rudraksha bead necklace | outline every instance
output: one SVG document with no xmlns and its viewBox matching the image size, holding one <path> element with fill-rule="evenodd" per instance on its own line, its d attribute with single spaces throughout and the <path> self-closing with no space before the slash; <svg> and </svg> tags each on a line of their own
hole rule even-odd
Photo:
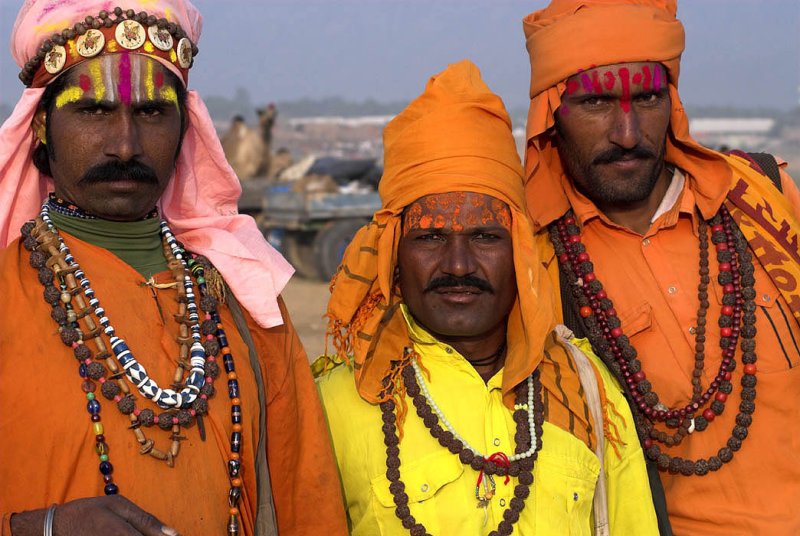
<svg viewBox="0 0 800 536">
<path fill-rule="evenodd" d="M 433 437 L 453 454 L 458 454 L 462 464 L 470 466 L 480 474 L 476 488 L 476 496 L 480 507 L 486 508 L 494 490 L 493 475 L 506 476 L 506 484 L 510 477 L 517 477 L 519 482 L 496 530 L 490 532 L 490 536 L 507 536 L 513 532 L 513 525 L 518 521 L 533 483 L 533 467 L 542 445 L 542 428 L 544 417 L 539 370 L 535 371 L 528 379 L 526 388 L 519 384 L 516 389 L 516 402 L 513 418 L 517 425 L 515 455 L 511 457 L 493 455 L 485 458 L 471 447 L 454 431 L 430 397 L 424 382 L 417 382 L 421 376 L 418 365 L 412 359 L 412 366 L 402 369 L 402 377 L 407 395 L 412 397 L 417 413 Z M 398 437 L 394 401 L 390 399 L 381 403 L 387 469 L 386 474 L 396 506 L 395 513 L 404 527 L 413 536 L 430 536 L 425 527 L 414 518 L 408 505 L 409 498 L 405 491 L 405 484 L 401 481 Z M 480 486 L 483 476 L 492 483 L 492 490 L 488 490 L 484 496 L 480 497 Z M 440 427 L 440 416 L 447 429 Z"/>
<path fill-rule="evenodd" d="M 228 392 L 231 403 L 232 428 L 227 468 L 231 486 L 228 493 L 229 516 L 226 534 L 239 535 L 239 517 L 238 502 L 241 496 L 241 475 L 242 417 L 238 383 L 234 361 L 216 306 L 216 299 L 207 293 L 204 259 L 190 257 L 177 242 L 164 221 L 161 228 L 165 256 L 178 284 L 180 308 L 176 317 L 181 327 L 178 339 L 182 349 L 173 385 L 178 384 L 183 376 L 182 369 L 191 370 L 197 364 L 187 360 L 192 355 L 187 343 L 197 343 L 200 338 L 190 336 L 186 324 L 197 323 L 198 317 L 190 285 L 185 285 L 190 273 L 194 275 L 202 296 L 199 304 L 205 312 L 205 320 L 192 335 L 202 332 L 206 338 L 202 345 L 205 363 L 198 373 L 209 374 L 199 391 L 200 397 L 183 397 L 181 405 L 156 416 L 151 409 L 138 409 L 127 385 L 126 374 L 119 367 L 132 366 L 133 360 L 123 360 L 129 354 L 123 354 L 119 364 L 112 360 L 100 332 L 113 339 L 114 332 L 87 279 L 47 215 L 48 208 L 45 204 L 39 219 L 22 226 L 23 244 L 31 252 L 30 264 L 39 271 L 39 280 L 45 287 L 44 299 L 54 308 L 50 315 L 60 326 L 59 331 L 62 342 L 72 348 L 79 365 L 79 373 L 83 380 L 81 387 L 88 399 L 87 410 L 91 416 L 96 443 L 95 448 L 101 460 L 99 468 L 105 483 L 104 491 L 107 495 L 119 493 L 112 476 L 113 468 L 108 461 L 108 449 L 100 416 L 100 405 L 95 396 L 95 380 L 101 382 L 101 391 L 105 397 L 116 402 L 119 410 L 130 417 L 133 431 L 141 445 L 140 454 L 148 454 L 173 466 L 179 449 L 180 426 L 190 426 L 195 418 L 201 423 L 201 416 L 208 411 L 207 398 L 214 395 L 213 378 L 220 373 L 213 354 L 221 353 L 228 378 Z M 164 430 L 172 430 L 172 447 L 166 452 L 159 451 L 140 428 L 157 424 Z M 94 357 L 85 343 L 84 339 L 94 339 L 99 352 Z M 90 312 L 94 312 L 104 329 L 100 329 L 93 321 Z M 108 382 L 103 360 L 113 374 Z M 88 329 L 80 330 L 79 318 L 84 321 Z M 59 280 L 59 288 L 53 284 L 54 277 Z M 84 301 L 81 292 L 89 299 L 89 305 Z"/>
<path fill-rule="evenodd" d="M 720 369 L 704 392 L 701 383 L 704 368 L 709 276 L 708 257 L 708 225 L 702 218 L 699 225 L 700 269 L 698 323 L 695 333 L 695 365 L 692 377 L 692 401 L 683 408 L 667 408 L 660 402 L 637 357 L 637 353 L 623 332 L 614 307 L 594 272 L 594 268 L 580 236 L 580 230 L 571 212 L 550 226 L 550 236 L 561 268 L 572 285 L 572 294 L 579 306 L 579 313 L 586 325 L 590 341 L 600 356 L 615 373 L 627 390 L 636 414 L 637 429 L 648 457 L 657 462 L 660 469 L 689 476 L 693 474 L 701 476 L 717 470 L 731 459 L 746 437 L 754 410 L 756 362 L 755 345 L 755 296 L 752 257 L 744 238 L 724 205 L 710 222 L 712 242 L 715 246 L 719 268 L 718 280 L 723 290 L 723 303 L 719 320 L 722 357 Z M 694 461 L 667 455 L 653 442 L 660 442 L 668 447 L 679 444 L 689 433 L 704 431 L 712 421 L 724 411 L 726 401 L 732 390 L 732 372 L 736 366 L 735 356 L 737 343 L 741 339 L 743 365 L 742 400 L 731 437 L 715 456 Z M 665 422 L 668 428 L 677 428 L 675 435 L 656 429 L 655 421 Z M 711 406 L 696 415 L 710 400 Z"/>
</svg>

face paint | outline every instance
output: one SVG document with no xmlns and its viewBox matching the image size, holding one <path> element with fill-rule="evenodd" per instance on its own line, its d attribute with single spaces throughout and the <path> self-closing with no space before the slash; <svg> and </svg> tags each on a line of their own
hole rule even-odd
<svg viewBox="0 0 800 536">
<path fill-rule="evenodd" d="M 81 89 L 85 92 L 89 91 L 91 88 L 91 82 L 89 78 L 86 74 L 81 74 L 79 77 L 79 85 Z"/>
<path fill-rule="evenodd" d="M 55 100 L 55 105 L 57 109 L 61 109 L 66 105 L 76 102 L 82 98 L 84 94 L 84 90 L 76 86 L 66 87 L 61 93 L 59 93 Z"/>
<path fill-rule="evenodd" d="M 416 201 L 407 207 L 404 217 L 403 232 L 404 236 L 413 230 L 438 230 L 456 232 L 462 232 L 465 228 L 501 226 L 509 231 L 511 226 L 511 215 L 508 206 L 504 203 L 487 195 L 468 192 L 456 192 L 452 193 L 433 194 Z"/>
<path fill-rule="evenodd" d="M 619 69 L 618 73 L 619 73 L 620 82 L 622 87 L 622 94 L 620 100 L 620 105 L 622 109 L 626 113 L 630 111 L 631 102 L 630 95 L 630 91 L 629 70 L 623 67 Z"/>
<path fill-rule="evenodd" d="M 179 111 L 179 104 L 177 94 L 175 88 L 171 87 L 164 87 L 160 92 L 160 96 L 165 100 L 173 104 Z"/>
<path fill-rule="evenodd" d="M 92 61 L 89 65 L 89 72 L 94 90 L 96 101 L 101 101 L 105 96 L 106 86 L 103 80 L 103 74 L 100 61 Z"/>
<path fill-rule="evenodd" d="M 616 78 L 613 72 L 609 70 L 604 73 L 604 86 L 606 90 L 612 90 L 616 83 Z"/>
<path fill-rule="evenodd" d="M 130 105 L 131 101 L 131 66 L 130 55 L 127 51 L 122 54 L 119 63 L 119 80 L 117 84 L 117 89 L 121 102 L 126 105 Z"/>
<path fill-rule="evenodd" d="M 643 89 L 648 90 L 650 89 L 652 80 L 652 76 L 650 66 L 646 65 L 642 68 L 644 79 L 642 85 Z"/>
<path fill-rule="evenodd" d="M 145 80 L 146 98 L 151 101 L 155 95 L 155 86 L 153 78 L 153 62 L 147 62 Z"/>
<path fill-rule="evenodd" d="M 657 92 L 661 90 L 661 68 L 658 66 L 656 66 L 654 76 L 653 91 Z"/>
</svg>

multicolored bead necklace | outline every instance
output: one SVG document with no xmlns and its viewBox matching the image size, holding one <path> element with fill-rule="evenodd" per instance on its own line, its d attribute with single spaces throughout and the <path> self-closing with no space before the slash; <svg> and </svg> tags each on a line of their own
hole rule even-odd
<svg viewBox="0 0 800 536">
<path fill-rule="evenodd" d="M 480 472 L 475 492 L 479 507 L 487 508 L 495 489 L 493 476 L 504 476 L 506 485 L 511 477 L 517 477 L 519 482 L 496 530 L 490 531 L 490 536 L 509 536 L 513 531 L 513 526 L 518 520 L 533 483 L 533 468 L 542 444 L 542 428 L 544 417 L 540 378 L 538 370 L 527 380 L 527 389 L 521 385 L 516 388 L 516 400 L 513 418 L 517 425 L 515 454 L 511 457 L 495 455 L 485 457 L 470 446 L 457 434 L 432 400 L 422 377 L 418 365 L 412 359 L 412 366 L 403 368 L 402 375 L 407 395 L 412 397 L 417 413 L 433 437 L 453 454 L 458 454 L 462 464 L 467 465 Z M 405 486 L 400 477 L 399 440 L 396 427 L 395 402 L 391 399 L 381 403 L 387 471 L 386 476 L 390 483 L 389 489 L 397 506 L 395 512 L 404 527 L 413 536 L 430 536 L 425 527 L 414 518 L 408 505 L 409 498 L 405 491 Z M 480 486 L 485 474 L 485 480 L 491 483 L 491 491 L 487 488 L 484 496 L 480 496 Z M 440 425 L 440 418 L 445 428 Z"/>
<path fill-rule="evenodd" d="M 30 264 L 39 271 L 39 280 L 45 287 L 44 299 L 53 307 L 51 317 L 58 323 L 61 342 L 71 347 L 77 360 L 95 436 L 95 449 L 100 458 L 100 470 L 105 484 L 104 491 L 108 496 L 119 492 L 112 476 L 113 467 L 108 460 L 108 449 L 100 416 L 101 406 L 94 393 L 98 381 L 105 398 L 115 401 L 120 412 L 130 417 L 132 429 L 141 447 L 139 452 L 164 461 L 172 468 L 182 440 L 180 426 L 189 427 L 196 419 L 203 439 L 202 415 L 208 412 L 208 398 L 214 395 L 213 379 L 220 373 L 215 356 L 221 352 L 228 380 L 232 428 L 227 468 L 231 485 L 228 494 L 229 516 L 226 534 L 239 535 L 239 517 L 238 502 L 241 496 L 241 476 L 242 414 L 235 365 L 217 309 L 217 300 L 208 293 L 205 278 L 206 260 L 186 253 L 172 234 L 166 222 L 162 222 L 161 229 L 165 257 L 178 285 L 179 309 L 175 317 L 181 325 L 177 340 L 181 347 L 178 367 L 172 385 L 177 389 L 161 389 L 147 374 L 144 368 L 135 359 L 123 339 L 117 337 L 88 280 L 49 218 L 47 203 L 37 220 L 22 225 L 23 245 L 31 252 Z M 140 428 L 155 425 L 171 432 L 172 445 L 166 452 L 157 449 Z M 127 382 L 132 382 L 143 396 L 167 410 L 158 415 L 150 409 L 138 409 Z M 201 295 L 200 306 L 205 313 L 205 320 L 200 324 L 190 273 L 195 276 Z M 93 338 L 98 351 L 94 356 L 84 342 Z M 116 360 L 108 359 L 111 355 L 101 333 L 107 335 Z M 178 393 L 184 370 L 189 370 L 183 389 Z M 83 320 L 87 329 L 81 330 L 79 319 Z M 106 366 L 111 373 L 108 380 Z"/>
<path fill-rule="evenodd" d="M 723 291 L 722 307 L 719 321 L 722 358 L 719 369 L 707 388 L 703 390 L 701 380 L 704 370 L 707 312 L 709 307 L 708 288 L 710 281 L 708 262 L 708 223 L 701 219 L 699 224 L 700 268 L 698 323 L 695 332 L 695 365 L 692 377 L 692 401 L 681 408 L 668 408 L 662 404 L 643 370 L 635 349 L 621 329 L 621 324 L 613 305 L 595 274 L 593 265 L 580 236 L 580 230 L 571 212 L 550 226 L 550 236 L 561 268 L 572 285 L 572 292 L 592 345 L 625 386 L 636 414 L 637 428 L 648 458 L 657 462 L 660 469 L 676 473 L 701 476 L 718 469 L 731 460 L 745 438 L 754 412 L 756 362 L 755 345 L 755 296 L 752 257 L 744 238 L 724 205 L 710 222 L 711 239 L 714 244 L 719 265 L 718 281 Z M 668 447 L 679 444 L 688 434 L 704 431 L 712 421 L 724 411 L 726 401 L 732 390 L 732 373 L 736 366 L 735 355 L 740 338 L 743 364 L 742 400 L 731 437 L 715 456 L 694 461 L 666 455 L 655 442 L 662 443 Z M 655 422 L 664 422 L 668 428 L 677 429 L 676 433 L 670 434 L 655 427 Z M 698 413 L 710 402 L 710 406 Z"/>
</svg>

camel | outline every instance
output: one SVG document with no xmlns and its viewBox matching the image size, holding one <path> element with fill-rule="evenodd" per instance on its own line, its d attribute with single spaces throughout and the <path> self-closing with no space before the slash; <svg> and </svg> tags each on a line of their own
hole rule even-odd
<svg viewBox="0 0 800 536">
<path fill-rule="evenodd" d="M 275 105 L 271 104 L 265 108 L 256 110 L 259 118 L 259 129 L 249 127 L 242 116 L 234 116 L 228 131 L 223 136 L 221 140 L 226 158 L 240 180 L 245 181 L 254 177 L 263 177 L 268 175 L 271 159 L 272 129 L 277 115 Z"/>
</svg>

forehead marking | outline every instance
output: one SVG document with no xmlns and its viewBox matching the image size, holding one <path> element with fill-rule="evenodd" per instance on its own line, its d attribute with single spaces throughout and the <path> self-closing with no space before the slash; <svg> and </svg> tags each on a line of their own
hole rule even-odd
<svg viewBox="0 0 800 536">
<path fill-rule="evenodd" d="M 96 101 L 102 100 L 105 95 L 105 85 L 103 81 L 103 72 L 99 61 L 92 61 L 89 65 L 89 72 L 94 90 Z"/>
<path fill-rule="evenodd" d="M 170 103 L 174 104 L 176 108 L 179 108 L 177 93 L 174 87 L 166 86 L 161 89 L 160 94 L 163 99 Z"/>
<path fill-rule="evenodd" d="M 66 105 L 80 100 L 84 93 L 84 90 L 77 86 L 66 87 L 56 98 L 55 103 L 57 110 L 63 107 Z"/>
<path fill-rule="evenodd" d="M 650 90 L 651 86 L 652 78 L 651 70 L 649 65 L 645 65 L 642 69 L 643 74 L 644 78 L 643 81 L 642 86 L 644 90 Z"/>
<path fill-rule="evenodd" d="M 91 82 L 89 78 L 86 74 L 81 74 L 79 77 L 79 84 L 80 88 L 84 91 L 84 93 L 89 91 L 91 88 Z"/>
<path fill-rule="evenodd" d="M 609 91 L 613 89 L 616 84 L 616 78 L 614 74 L 610 69 L 604 73 L 604 84 L 605 88 Z"/>
<path fill-rule="evenodd" d="M 654 70 L 654 77 L 653 90 L 657 92 L 661 90 L 662 83 L 661 80 L 661 68 L 657 65 Z"/>
<path fill-rule="evenodd" d="M 147 64 L 146 71 L 145 81 L 146 95 L 146 99 L 149 101 L 153 101 L 155 93 L 153 70 L 154 72 L 152 60 L 145 63 Z"/>
<path fill-rule="evenodd" d="M 122 53 L 119 62 L 119 81 L 117 86 L 120 99 L 123 104 L 128 105 L 131 103 L 131 61 L 129 53 L 127 51 Z"/>
<path fill-rule="evenodd" d="M 629 70 L 624 67 L 618 70 L 619 75 L 622 88 L 622 93 L 620 101 L 620 105 L 624 113 L 630 112 L 631 103 L 630 98 L 630 89 Z"/>
</svg>

